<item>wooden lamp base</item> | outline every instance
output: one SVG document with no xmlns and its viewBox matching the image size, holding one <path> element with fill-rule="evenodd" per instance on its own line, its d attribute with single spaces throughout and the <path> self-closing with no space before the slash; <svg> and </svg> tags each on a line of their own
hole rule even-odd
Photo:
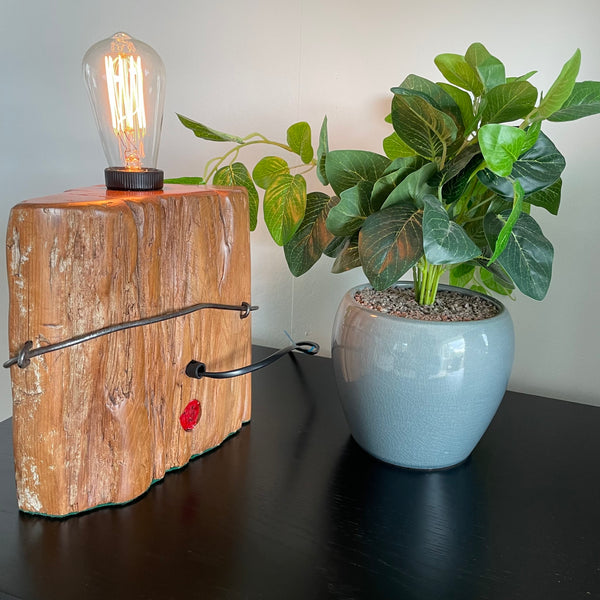
<svg viewBox="0 0 600 600">
<path fill-rule="evenodd" d="M 103 505 L 128 502 L 142 494 L 170 469 L 181 467 L 193 457 L 215 447 L 250 419 L 250 375 L 221 380 L 187 378 L 184 368 L 191 359 L 202 360 L 211 371 L 233 369 L 252 362 L 250 320 L 234 312 L 207 309 L 170 320 L 118 332 L 34 358 L 26 368 L 11 367 L 15 467 L 19 508 L 24 511 L 60 517 Z M 167 185 L 163 190 L 151 192 L 115 192 L 99 186 L 23 202 L 12 208 L 7 231 L 7 255 L 9 282 L 9 350 L 13 357 L 29 339 L 37 348 L 112 325 L 178 310 L 199 303 L 239 304 L 250 301 L 250 258 L 247 196 L 243 189 Z"/>
</svg>

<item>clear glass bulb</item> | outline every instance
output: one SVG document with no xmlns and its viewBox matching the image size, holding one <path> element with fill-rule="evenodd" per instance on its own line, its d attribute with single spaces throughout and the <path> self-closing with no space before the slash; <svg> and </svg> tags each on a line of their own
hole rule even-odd
<svg viewBox="0 0 600 600">
<path fill-rule="evenodd" d="M 164 65 L 158 54 L 148 45 L 121 32 L 95 44 L 86 52 L 82 63 L 84 79 L 86 83 L 102 144 L 109 166 L 106 172 L 107 187 L 114 189 L 160 189 L 162 185 L 162 172 L 156 168 L 163 116 L 164 94 L 166 77 Z M 157 171 L 160 175 L 160 187 L 156 185 Z M 143 179 L 147 183 L 136 183 Z"/>
</svg>

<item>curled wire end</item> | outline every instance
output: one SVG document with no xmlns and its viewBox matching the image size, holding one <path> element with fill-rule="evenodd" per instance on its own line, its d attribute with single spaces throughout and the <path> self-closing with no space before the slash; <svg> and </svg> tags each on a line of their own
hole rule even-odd
<svg viewBox="0 0 600 600">
<path fill-rule="evenodd" d="M 295 343 L 294 349 L 306 354 L 311 355 L 316 355 L 320 350 L 320 346 L 316 342 L 308 341 L 302 341 Z"/>
<path fill-rule="evenodd" d="M 317 343 L 310 341 L 302 341 L 281 349 L 267 357 L 255 363 L 239 368 L 227 371 L 215 372 L 207 371 L 206 364 L 192 359 L 185 368 L 185 373 L 188 377 L 196 379 L 208 378 L 217 379 L 223 379 L 235 377 L 247 374 L 263 368 L 271 364 L 283 356 L 294 351 L 298 351 L 308 355 L 314 355 L 318 353 L 320 348 Z"/>
<path fill-rule="evenodd" d="M 242 302 L 241 304 L 240 317 L 242 319 L 247 318 L 250 314 L 253 311 L 258 310 L 259 306 L 253 306 L 246 302 Z"/>
<path fill-rule="evenodd" d="M 33 346 L 33 342 L 31 340 L 27 340 L 23 345 L 16 356 L 11 358 L 3 364 L 3 368 L 8 368 L 16 363 L 20 369 L 22 369 L 27 367 L 30 364 L 31 360 L 30 352 Z"/>
</svg>

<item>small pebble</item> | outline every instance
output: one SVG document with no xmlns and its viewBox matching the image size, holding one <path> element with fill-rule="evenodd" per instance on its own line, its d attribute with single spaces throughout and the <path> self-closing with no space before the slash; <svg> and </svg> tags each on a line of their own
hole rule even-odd
<svg viewBox="0 0 600 600">
<path fill-rule="evenodd" d="M 497 315 L 499 310 L 496 305 L 482 297 L 463 294 L 453 291 L 438 290 L 434 304 L 427 306 L 420 306 L 414 296 L 413 288 L 394 286 L 382 291 L 376 291 L 370 287 L 362 289 L 355 293 L 354 297 L 357 302 L 369 309 L 405 318 L 428 321 L 470 321 L 486 319 Z"/>
</svg>

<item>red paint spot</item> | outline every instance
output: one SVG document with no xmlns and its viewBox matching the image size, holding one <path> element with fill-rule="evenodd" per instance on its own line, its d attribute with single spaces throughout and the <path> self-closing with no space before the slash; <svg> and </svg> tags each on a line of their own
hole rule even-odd
<svg viewBox="0 0 600 600">
<path fill-rule="evenodd" d="M 201 414 L 201 406 L 198 400 L 194 399 L 187 405 L 180 417 L 180 421 L 182 428 L 186 431 L 190 431 L 194 429 L 198 422 L 200 418 Z"/>
</svg>

